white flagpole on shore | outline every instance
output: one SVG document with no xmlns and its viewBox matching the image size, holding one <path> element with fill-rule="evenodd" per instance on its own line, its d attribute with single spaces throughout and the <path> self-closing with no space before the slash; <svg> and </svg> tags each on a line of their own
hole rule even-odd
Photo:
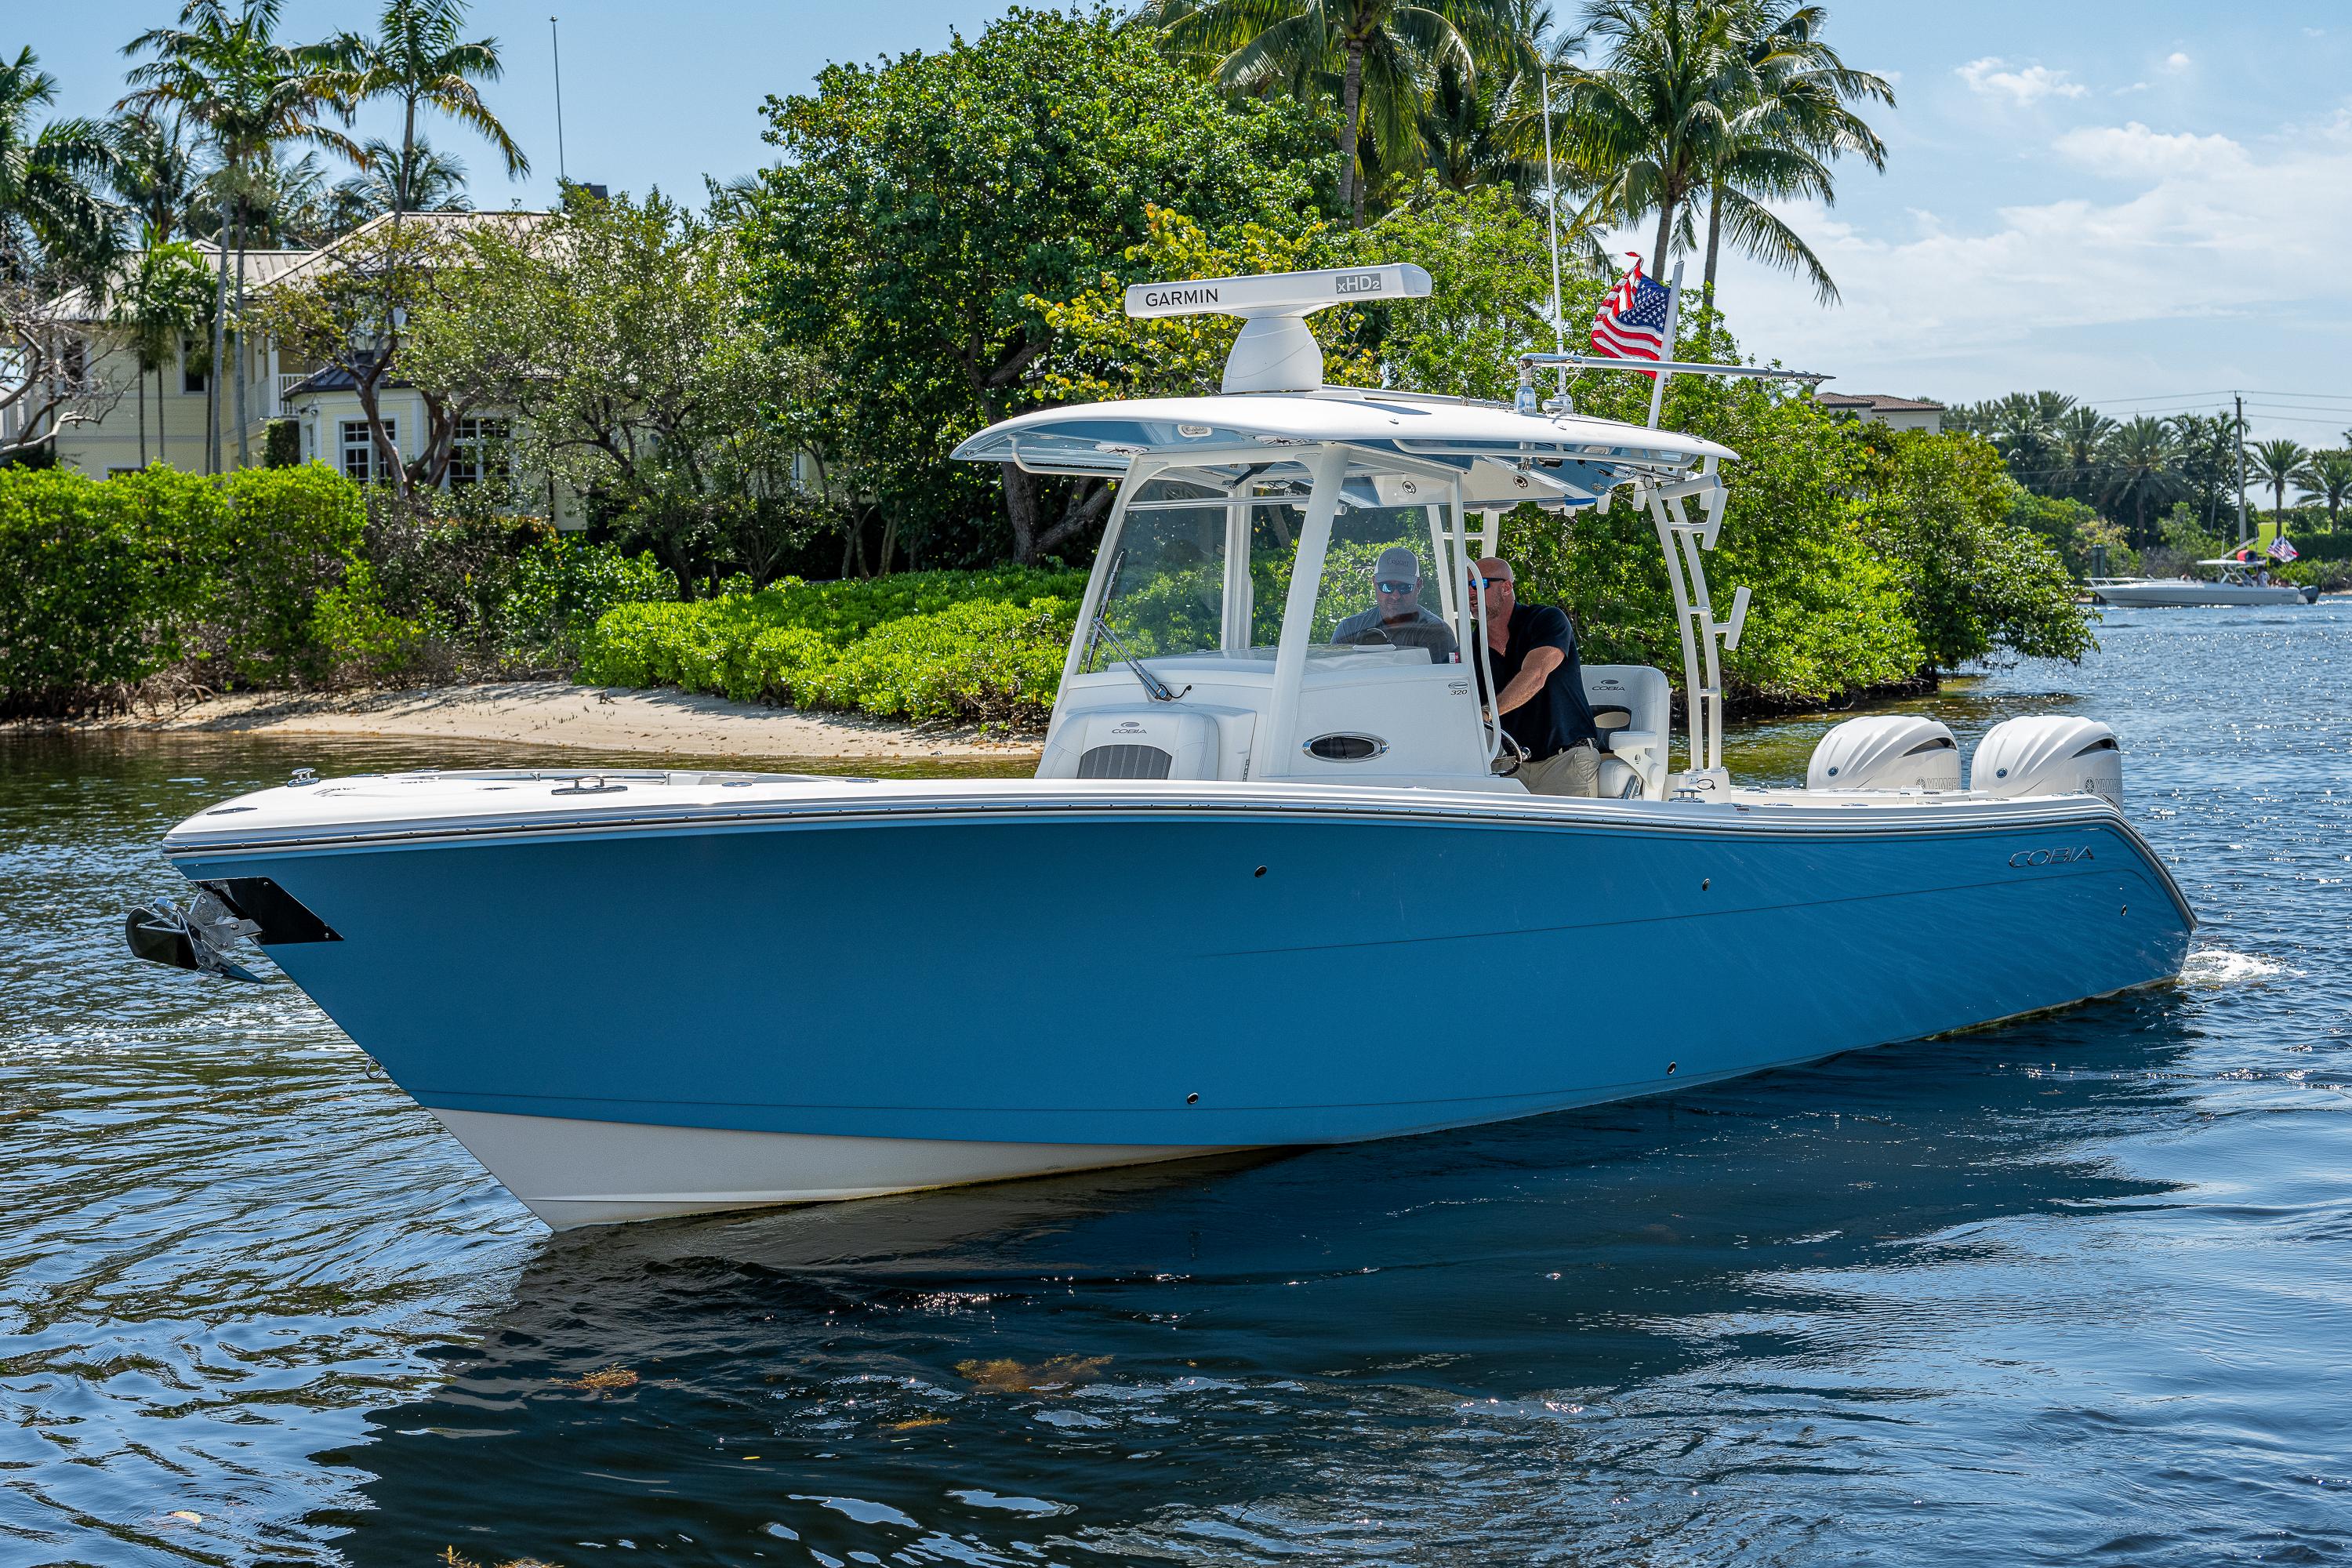
<svg viewBox="0 0 2352 1568">
<path fill-rule="evenodd" d="M 1675 357 L 1676 333 L 1680 289 L 1685 263 L 1676 260 L 1669 284 L 1665 319 L 1663 359 L 1670 361 Z M 1661 418 L 1663 396 L 1670 372 L 1662 371 L 1655 373 L 1647 424 L 1648 428 L 1657 428 Z"/>
</svg>

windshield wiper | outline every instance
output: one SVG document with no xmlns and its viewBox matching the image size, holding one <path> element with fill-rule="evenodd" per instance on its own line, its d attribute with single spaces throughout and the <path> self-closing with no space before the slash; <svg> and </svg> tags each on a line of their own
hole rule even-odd
<svg viewBox="0 0 2352 1568">
<path fill-rule="evenodd" d="M 1108 642 L 1129 669 L 1135 674 L 1150 700 L 1160 702 L 1173 702 L 1192 689 L 1190 684 L 1180 692 L 1173 690 L 1133 654 L 1108 624 L 1102 610 L 1098 607 L 1091 629 L 1092 635 Z M 1099 605 L 1108 605 L 1125 560 L 1123 550 L 1113 563 L 1105 579 Z"/>
<path fill-rule="evenodd" d="M 1172 703 L 1192 689 L 1189 683 L 1181 692 L 1172 689 L 1128 649 L 1122 641 L 1098 612 L 1094 626 L 1096 633 L 1108 641 L 1142 684 L 1148 697 L 1156 701 Z"/>
</svg>

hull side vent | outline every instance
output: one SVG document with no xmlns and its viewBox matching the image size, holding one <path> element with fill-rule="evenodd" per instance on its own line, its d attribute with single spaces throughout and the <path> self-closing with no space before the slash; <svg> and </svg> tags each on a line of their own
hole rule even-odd
<svg viewBox="0 0 2352 1568">
<path fill-rule="evenodd" d="M 1323 761 L 1347 763 L 1369 761 L 1382 755 L 1388 749 L 1387 742 L 1378 737 L 1348 733 L 1335 733 L 1317 737 L 1305 743 L 1303 749 L 1309 754 Z"/>
<path fill-rule="evenodd" d="M 1080 756 L 1076 776 L 1083 779 L 1140 780 L 1163 780 L 1169 778 L 1173 759 L 1169 752 L 1150 744 L 1113 743 L 1094 746 Z"/>
</svg>

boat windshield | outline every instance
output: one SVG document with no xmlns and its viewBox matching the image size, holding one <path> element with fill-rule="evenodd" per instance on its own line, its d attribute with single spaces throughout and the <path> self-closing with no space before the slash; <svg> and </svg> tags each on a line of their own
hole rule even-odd
<svg viewBox="0 0 2352 1568">
<path fill-rule="evenodd" d="M 1384 650 L 1411 650 L 1435 663 L 1458 662 L 1459 649 L 1451 622 L 1455 586 L 1441 567 L 1451 553 L 1434 534 L 1446 526 L 1444 506 L 1365 507 L 1343 505 L 1335 520 L 1320 583 L 1308 653 L 1310 659 L 1348 658 Z"/>
<path fill-rule="evenodd" d="M 1134 658 L 1203 656 L 1272 661 L 1307 498 L 1304 486 L 1276 479 L 1230 493 L 1175 479 L 1148 481 L 1128 505 L 1118 536 L 1097 627 L 1089 627 L 1081 672 L 1101 671 Z"/>
</svg>

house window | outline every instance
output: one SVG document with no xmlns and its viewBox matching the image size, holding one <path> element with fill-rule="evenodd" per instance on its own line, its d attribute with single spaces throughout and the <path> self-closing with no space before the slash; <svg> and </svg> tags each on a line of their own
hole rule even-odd
<svg viewBox="0 0 2352 1568">
<path fill-rule="evenodd" d="M 364 420 L 341 421 L 341 468 L 345 477 L 356 482 L 364 483 L 390 476 L 380 462 L 370 431 L 369 424 Z M 387 418 L 383 422 L 386 438 L 397 450 L 398 437 L 395 419 Z"/>
<path fill-rule="evenodd" d="M 194 367 L 194 363 L 204 351 L 202 345 L 191 339 L 184 339 L 182 346 L 182 378 L 184 394 L 203 394 L 208 390 L 208 378 L 205 371 Z"/>
<path fill-rule="evenodd" d="M 84 341 L 77 336 L 68 336 L 63 343 L 62 364 L 65 380 L 69 386 L 80 387 L 87 376 L 87 357 Z"/>
<path fill-rule="evenodd" d="M 466 418 L 456 421 L 447 479 L 451 487 L 476 484 L 503 469 L 509 436 L 509 421 L 499 418 Z"/>
</svg>

